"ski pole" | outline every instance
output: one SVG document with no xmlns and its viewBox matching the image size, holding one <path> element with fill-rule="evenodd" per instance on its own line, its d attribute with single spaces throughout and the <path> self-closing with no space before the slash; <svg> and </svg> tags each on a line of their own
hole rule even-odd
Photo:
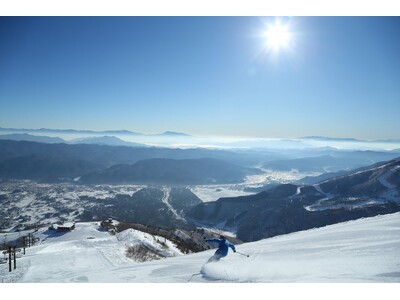
<svg viewBox="0 0 400 300">
<path fill-rule="evenodd" d="M 235 253 L 237 253 L 244 256 L 249 257 L 249 255 L 241 253 L 241 252 L 236 251 Z"/>
<path fill-rule="evenodd" d="M 201 275 L 201 272 L 199 273 L 192 274 L 190 278 L 187 282 L 190 282 L 194 276 L 199 275 Z"/>
</svg>

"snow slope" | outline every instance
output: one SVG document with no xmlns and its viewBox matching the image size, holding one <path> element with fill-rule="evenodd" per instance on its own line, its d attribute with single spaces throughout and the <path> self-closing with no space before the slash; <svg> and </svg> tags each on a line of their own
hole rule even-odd
<svg viewBox="0 0 400 300">
<path fill-rule="evenodd" d="M 400 213 L 362 219 L 311 230 L 289 234 L 237 246 L 237 251 L 250 255 L 250 257 L 232 253 L 218 262 L 206 263 L 215 250 L 186 255 L 181 255 L 176 252 L 177 256 L 143 263 L 135 262 L 125 256 L 125 245 L 134 239 L 145 240 L 145 235 L 123 232 L 115 237 L 98 230 L 96 223 L 78 223 L 76 230 L 57 237 L 45 237 L 44 232 L 40 232 L 42 239 L 41 244 L 27 249 L 27 254 L 18 259 L 18 270 L 9 273 L 7 264 L 0 265 L 0 273 L 5 282 L 13 281 L 30 283 L 37 282 L 98 282 L 170 283 L 201 282 L 284 282 L 288 283 L 303 282 L 319 283 L 324 282 L 366 282 L 400 282 Z"/>
</svg>

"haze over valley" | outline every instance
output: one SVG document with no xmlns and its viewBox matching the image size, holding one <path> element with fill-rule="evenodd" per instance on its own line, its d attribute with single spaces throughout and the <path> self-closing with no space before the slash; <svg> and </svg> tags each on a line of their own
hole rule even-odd
<svg viewBox="0 0 400 300">
<path fill-rule="evenodd" d="M 224 230 L 244 241 L 249 241 L 299 230 L 312 226 L 318 226 L 385 212 L 393 212 L 399 210 L 399 171 L 398 164 L 400 153 L 396 150 L 348 150 L 330 147 L 288 148 L 213 149 L 196 147 L 187 149 L 124 145 L 107 145 L 98 140 L 92 144 L 77 140 L 74 144 L 2 139 L 0 143 L 1 209 L 2 221 L 0 229 L 7 232 L 48 225 L 55 222 L 102 220 L 112 216 L 120 221 L 138 223 L 165 228 L 195 229 L 197 225 Z M 289 204 L 289 210 L 283 214 L 305 215 L 297 222 L 289 221 L 291 225 L 285 224 L 279 216 Z M 269 220 L 262 225 L 254 222 L 254 217 Z M 268 216 L 255 217 L 266 208 Z M 281 226 L 271 222 L 274 218 L 280 219 Z M 335 182 L 347 182 L 351 178 L 352 186 Z M 329 211 L 339 215 L 331 220 Z M 30 135 L 26 134 L 20 137 L 32 140 Z M 383 170 L 375 175 L 371 170 Z M 220 209 L 226 213 L 218 217 Z M 213 212 L 213 204 L 218 211 Z"/>
</svg>

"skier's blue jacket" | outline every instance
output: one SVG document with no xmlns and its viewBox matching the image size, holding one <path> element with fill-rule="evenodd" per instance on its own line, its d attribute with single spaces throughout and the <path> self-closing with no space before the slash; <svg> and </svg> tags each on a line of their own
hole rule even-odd
<svg viewBox="0 0 400 300">
<path fill-rule="evenodd" d="M 236 252 L 235 246 L 226 240 L 224 239 L 207 239 L 206 241 L 210 243 L 218 243 L 218 250 L 214 253 L 223 257 L 227 255 L 229 247 L 235 252 Z"/>
</svg>

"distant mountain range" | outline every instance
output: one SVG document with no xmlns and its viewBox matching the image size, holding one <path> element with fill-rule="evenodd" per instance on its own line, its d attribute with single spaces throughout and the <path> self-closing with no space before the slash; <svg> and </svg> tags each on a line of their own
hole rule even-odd
<svg viewBox="0 0 400 300">
<path fill-rule="evenodd" d="M 159 136 L 182 137 L 193 137 L 190 135 L 185 133 L 170 131 L 154 134 L 148 134 L 130 131 L 128 130 L 105 130 L 101 131 L 89 130 L 63 129 L 37 128 L 38 129 L 18 128 L 8 128 L 0 127 L 0 132 L 15 133 L 42 133 L 77 134 L 100 135 L 127 135 L 150 136 Z M 301 141 L 303 140 L 328 141 L 347 142 L 367 142 L 375 143 L 373 142 L 392 143 L 399 143 L 400 139 L 387 139 L 369 140 L 353 138 L 337 138 L 322 136 L 305 136 L 303 137 L 288 139 L 283 138 L 277 139 L 267 139 L 272 146 L 275 144 L 280 147 L 282 144 L 286 143 L 290 145 L 296 146 L 295 143 L 300 147 L 311 147 Z M 245 144 L 253 143 L 256 148 L 259 145 L 265 143 L 261 137 L 260 139 L 256 139 L 236 142 L 231 142 L 239 146 Z"/>
<path fill-rule="evenodd" d="M 181 136 L 188 137 L 192 136 L 184 133 L 170 131 L 166 131 L 160 134 L 156 134 L 154 135 L 165 136 L 171 136 L 177 137 Z"/>
<path fill-rule="evenodd" d="M 400 142 L 400 139 L 386 139 L 372 140 L 368 140 L 352 138 L 336 138 L 320 136 L 308 136 L 304 137 L 299 138 L 301 139 L 310 140 L 329 141 L 336 141 L 355 142 L 386 142 L 390 143 L 395 142 Z"/>
<path fill-rule="evenodd" d="M 176 167 L 165 162 L 159 161 L 158 168 L 171 168 L 170 172 L 175 172 L 179 170 L 188 175 L 187 179 L 183 178 L 184 182 L 212 182 L 213 174 L 206 175 L 208 171 L 216 172 L 215 178 L 217 182 L 232 182 L 232 178 L 240 179 L 239 183 L 243 178 L 239 176 L 237 171 L 242 167 L 242 176 L 245 172 L 246 168 L 266 159 L 266 154 L 258 153 L 254 154 L 245 152 L 238 153 L 232 151 L 201 149 L 177 149 L 150 147 L 137 147 L 115 146 L 82 143 L 76 144 L 54 143 L 50 144 L 36 142 L 5 140 L 0 140 L 0 179 L 25 179 L 54 182 L 59 181 L 70 181 L 85 174 L 102 170 L 107 174 L 114 173 L 116 177 L 124 169 L 131 169 L 130 165 L 140 161 L 152 159 L 160 159 L 183 160 L 183 162 L 176 162 Z M 190 167 L 183 164 L 191 162 L 186 160 L 199 160 L 204 158 L 215 159 L 226 163 L 215 161 L 214 169 L 209 165 L 210 161 L 203 161 L 207 164 L 203 166 L 196 161 L 192 161 L 192 169 L 195 174 L 189 174 Z M 155 167 L 156 161 L 147 161 L 132 168 Z M 146 181 L 156 183 L 153 179 L 158 177 L 153 169 L 154 172 Z M 201 180 L 196 174 L 197 170 L 205 177 Z M 225 180 L 222 180 L 221 173 L 226 171 Z M 123 177 L 119 177 L 118 181 L 125 181 Z M 229 169 L 230 164 L 237 166 Z M 51 170 L 46 176 L 46 169 Z M 161 170 L 157 172 L 166 172 L 169 170 Z M 171 177 L 171 181 L 177 181 Z M 204 168 L 210 166 L 209 170 Z M 232 170 L 231 174 L 227 170 Z"/>
<path fill-rule="evenodd" d="M 54 133 L 73 134 L 108 135 L 141 135 L 147 136 L 145 135 L 152 136 L 190 136 L 190 135 L 183 133 L 168 131 L 158 134 L 146 134 L 124 130 L 112 130 L 100 131 L 86 130 L 64 129 L 47 129 L 49 128 L 32 129 L 4 128 L 0 127 L 0 131 L 6 132 L 21 133 Z"/>
<path fill-rule="evenodd" d="M 262 173 L 259 169 L 251 168 L 246 168 L 220 160 L 208 158 L 196 159 L 184 159 L 180 160 L 158 158 L 139 161 L 132 165 L 117 165 L 105 170 L 98 171 L 83 175 L 79 181 L 83 183 L 98 184 L 108 183 L 109 184 L 123 184 L 125 183 L 144 184 L 190 185 L 207 184 L 238 183 L 243 182 L 244 178 L 248 175 L 258 174 Z"/>
<path fill-rule="evenodd" d="M 368 165 L 372 163 L 389 160 L 398 157 L 398 153 L 394 151 L 388 152 L 366 151 L 327 151 L 328 154 L 312 157 L 305 157 L 293 159 L 276 160 L 267 162 L 262 165 L 262 168 L 277 171 L 287 171 L 296 170 L 299 172 L 310 172 L 321 173 L 345 171 Z"/>
<path fill-rule="evenodd" d="M 0 179 L 28 179 L 47 182 L 67 181 L 79 176 L 88 172 L 100 170 L 104 167 L 103 166 L 93 162 L 82 160 L 78 158 L 35 155 L 28 155 L 26 156 L 9 158 L 9 159 L 0 162 Z"/>
<path fill-rule="evenodd" d="M 318 140 L 325 141 L 353 141 L 358 142 L 363 141 L 361 142 L 366 142 L 366 140 L 357 139 L 353 138 L 336 138 L 320 136 L 307 136 L 305 137 L 301 137 L 300 139 Z"/>
<path fill-rule="evenodd" d="M 277 153 L 281 150 L 286 150 L 283 156 L 290 151 L 299 151 L 306 152 L 315 149 L 322 150 L 322 148 L 334 150 L 347 149 L 357 149 L 383 151 L 400 148 L 400 140 L 381 140 L 371 141 L 349 138 L 334 138 L 318 136 L 312 136 L 300 138 L 250 138 L 226 139 L 207 137 L 192 136 L 185 133 L 170 131 L 153 134 L 147 134 L 125 130 L 114 130 L 96 131 L 90 130 L 60 129 L 54 129 L 42 128 L 38 129 L 4 128 L 0 127 L 1 139 L 24 140 L 51 143 L 69 143 L 73 139 L 80 142 L 113 145 L 121 145 L 137 147 L 143 145 L 162 147 L 176 147 L 187 148 L 194 147 L 228 149 L 240 149 L 270 151 Z M 96 138 L 105 137 L 113 137 L 114 140 L 101 140 L 90 139 L 96 137 Z M 61 138 L 60 140 L 51 139 L 50 136 Z M 116 138 L 122 139 L 117 143 Z M 126 144 L 129 142 L 133 142 L 133 144 Z M 77 140 L 82 138 L 87 140 Z M 302 152 L 299 156 L 303 157 Z M 47 139 L 45 135 L 49 136 Z"/>
<path fill-rule="evenodd" d="M 24 133 L 17 133 L 13 134 L 8 134 L 0 135 L 0 140 L 6 140 L 23 141 L 27 141 L 45 143 L 67 143 L 64 139 L 57 137 L 42 136 L 32 135 Z"/>
<path fill-rule="evenodd" d="M 108 136 L 80 140 L 75 144 L 59 143 L 58 138 L 45 140 L 50 143 L 24 141 L 4 140 L 0 139 L 0 179 L 25 179 L 45 181 L 69 181 L 89 173 L 104 171 L 103 175 L 96 176 L 92 174 L 92 179 L 96 177 L 103 182 L 122 182 L 127 179 L 118 174 L 126 172 L 133 176 L 129 181 L 139 181 L 133 169 L 142 168 L 155 168 L 156 162 L 158 169 L 170 168 L 170 172 L 177 173 L 169 179 L 175 184 L 179 184 L 177 180 L 179 173 L 189 175 L 182 179 L 183 184 L 223 182 L 241 182 L 244 174 L 255 174 L 253 166 L 262 166 L 269 169 L 281 171 L 289 171 L 296 169 L 300 172 L 313 172 L 324 173 L 332 171 L 347 171 L 353 168 L 365 166 L 375 162 L 384 161 L 398 157 L 399 153 L 395 151 L 340 151 L 332 149 L 311 149 L 298 151 L 292 150 L 286 152 L 267 150 L 218 150 L 195 148 L 197 149 L 179 149 L 152 147 L 126 142 L 117 138 Z M 196 160 L 206 158 L 220 160 L 244 169 L 232 168 L 232 174 L 225 174 L 225 178 L 210 176 L 201 171 L 204 166 L 192 162 L 192 168 L 199 171 L 204 177 L 195 179 L 194 175 L 189 172 L 190 168 L 179 163 L 174 166 L 170 165 L 165 161 L 157 161 L 142 163 L 147 165 L 128 166 L 144 160 L 155 159 L 188 160 Z M 161 180 L 161 173 L 148 174 L 144 170 L 141 174 L 146 174 L 150 177 L 140 182 L 148 182 L 157 183 L 156 178 L 165 183 L 166 179 Z M 221 171 L 229 169 L 227 165 L 220 164 Z M 45 177 L 44 173 L 46 168 L 52 169 Z M 116 180 L 107 179 L 111 174 L 115 175 Z M 301 155 L 306 157 L 292 159 L 291 157 Z M 253 168 L 251 172 L 245 171 L 245 168 Z M 19 139 L 20 135 L 12 135 L 13 138 Z M 31 137 L 24 134 L 24 138 Z M 38 172 L 43 168 L 43 173 Z M 39 141 L 44 137 L 38 137 Z M 214 170 L 211 168 L 206 172 Z"/>
<path fill-rule="evenodd" d="M 114 136 L 99 136 L 78 138 L 68 141 L 58 137 L 40 136 L 23 133 L 18 133 L 14 134 L 10 134 L 0 135 L 0 140 L 26 141 L 36 142 L 43 143 L 48 143 L 52 144 L 56 143 L 77 144 L 94 144 L 101 145 L 118 146 L 141 147 L 147 147 L 147 145 L 138 143 L 128 142 Z"/>
<path fill-rule="evenodd" d="M 118 138 L 114 136 L 102 136 L 100 137 L 94 137 L 80 138 L 69 141 L 68 143 L 73 144 L 94 144 L 101 145 L 120 146 L 141 147 L 147 147 L 147 145 L 142 144 L 138 143 L 128 142 Z"/>
<path fill-rule="evenodd" d="M 203 203 L 194 207 L 186 213 L 186 217 L 196 223 L 227 230 L 232 230 L 236 232 L 238 238 L 244 241 L 252 241 L 273 236 L 327 225 L 359 218 L 400 211 L 400 158 L 394 160 L 377 164 L 350 172 L 346 175 L 334 178 L 312 185 L 301 186 L 290 184 L 281 185 L 255 195 L 232 198 L 222 198 L 215 202 Z"/>
</svg>

